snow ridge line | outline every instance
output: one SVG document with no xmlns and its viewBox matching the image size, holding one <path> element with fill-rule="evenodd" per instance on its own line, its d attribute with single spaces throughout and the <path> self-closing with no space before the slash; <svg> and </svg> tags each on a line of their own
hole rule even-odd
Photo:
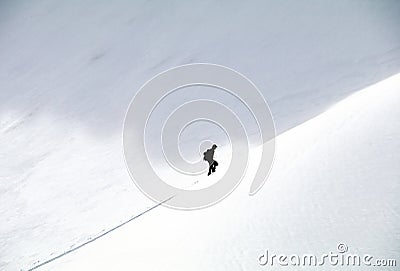
<svg viewBox="0 0 400 271">
<path fill-rule="evenodd" d="M 91 238 L 78 246 L 77 246 L 66 251 L 45 261 L 28 269 L 27 270 L 27 271 L 31 271 L 50 263 L 58 259 L 87 245 L 114 231 L 123 226 L 136 219 L 145 214 L 158 207 L 175 197 L 177 195 L 174 195 L 170 197 L 159 203 L 140 213 L 119 224 L 116 226 L 98 235 L 93 238 Z"/>
</svg>

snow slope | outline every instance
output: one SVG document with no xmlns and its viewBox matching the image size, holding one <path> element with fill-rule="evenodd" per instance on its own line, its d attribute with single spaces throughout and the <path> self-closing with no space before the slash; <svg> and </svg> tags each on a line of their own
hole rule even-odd
<svg viewBox="0 0 400 271">
<path fill-rule="evenodd" d="M 270 267 L 258 266 L 258 257 L 267 249 L 275 253 L 296 254 L 313 253 L 318 256 L 331 251 L 337 253 L 336 246 L 340 243 L 347 244 L 350 253 L 369 254 L 377 258 L 399 260 L 400 250 L 399 220 L 400 212 L 400 170 L 398 163 L 400 156 L 400 74 L 390 78 L 356 93 L 337 104 L 326 112 L 278 136 L 278 151 L 275 164 L 270 179 L 260 192 L 253 197 L 249 197 L 246 193 L 251 180 L 251 175 L 241 184 L 240 188 L 220 204 L 207 209 L 186 212 L 157 207 L 135 221 L 73 253 L 42 267 L 40 270 L 239 270 L 262 270 Z M 385 269 L 369 266 L 367 270 L 396 270 L 396 267 Z M 322 270 L 337 270 L 341 268 L 327 265 Z M 292 266 L 281 270 L 300 270 Z M 342 270 L 353 270 L 351 266 Z"/>
<path fill-rule="evenodd" d="M 384 79 L 400 71 L 400 31 L 399 25 L 400 1 L 256 1 L 250 4 L 243 1 L 218 2 L 212 1 L 128 1 L 76 0 L 66 1 L 44 0 L 34 1 L 22 0 L 18 1 L 0 1 L 0 218 L 0 270 L 15 270 L 32 266 L 34 262 L 52 257 L 142 211 L 153 204 L 137 190 L 130 180 L 123 161 L 121 138 L 123 118 L 131 98 L 143 83 L 159 72 L 177 65 L 195 62 L 211 62 L 234 68 L 248 77 L 258 86 L 271 106 L 278 132 L 281 133 L 321 113 L 337 102 L 363 87 Z M 194 137 L 186 142 L 198 143 Z M 211 94 L 222 100 L 226 97 Z M 192 97 L 183 97 L 178 103 Z"/>
</svg>

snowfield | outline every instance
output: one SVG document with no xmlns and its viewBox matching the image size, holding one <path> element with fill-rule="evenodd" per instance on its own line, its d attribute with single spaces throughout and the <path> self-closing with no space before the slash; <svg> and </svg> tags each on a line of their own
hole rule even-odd
<svg viewBox="0 0 400 271">
<path fill-rule="evenodd" d="M 252 150 L 248 174 L 235 192 L 219 204 L 205 210 L 185 212 L 158 207 L 104 237 L 36 270 L 122 270 L 129 269 L 152 270 L 258 270 L 257 258 L 266 249 L 284 253 L 325 253 L 336 249 L 338 242 L 345 242 L 351 251 L 367 253 L 383 258 L 399 258 L 399 136 L 400 8 L 400 1 L 304 1 L 218 1 L 94 1 L 17 0 L 0 2 L 0 218 L 0 270 L 28 270 L 87 241 L 155 205 L 133 185 L 126 169 L 122 152 L 122 124 L 129 102 L 141 85 L 160 72 L 178 65 L 199 62 L 210 62 L 233 68 L 253 80 L 268 101 L 276 124 L 278 149 L 272 173 L 265 186 L 253 198 L 247 195 L 257 161 L 258 148 Z M 236 101 L 210 89 L 200 89 L 187 96 L 175 95 L 157 111 L 162 118 L 168 115 L 171 108 L 190 99 L 206 97 L 221 101 L 234 108 L 251 131 L 254 127 Z M 199 127 L 186 135 L 183 152 L 189 155 L 201 138 Z M 219 136 L 213 130 L 208 137 Z"/>
<path fill-rule="evenodd" d="M 272 253 L 299 254 L 312 253 L 316 255 L 337 251 L 337 245 L 343 243 L 347 245 L 350 253 L 369 254 L 379 259 L 398 259 L 400 252 L 399 220 L 400 210 L 400 168 L 396 165 L 400 158 L 400 124 L 397 119 L 400 114 L 400 74 L 390 78 L 356 93 L 336 105 L 324 113 L 282 134 L 277 137 L 278 150 L 271 176 L 259 193 L 251 197 L 247 195 L 252 176 L 245 179 L 234 193 L 220 203 L 210 208 L 196 211 L 178 211 L 165 208 L 156 208 L 116 231 L 42 268 L 41 270 L 124 270 L 128 268 L 134 270 L 261 270 L 273 267 L 258 265 L 258 258 L 267 248 Z M 323 270 L 340 270 L 326 264 Z M 281 270 L 298 270 L 298 267 L 281 267 Z M 383 267 L 363 267 L 373 270 L 379 270 Z M 254 172 L 250 166 L 249 173 Z M 351 266 L 345 269 L 353 270 Z"/>
</svg>

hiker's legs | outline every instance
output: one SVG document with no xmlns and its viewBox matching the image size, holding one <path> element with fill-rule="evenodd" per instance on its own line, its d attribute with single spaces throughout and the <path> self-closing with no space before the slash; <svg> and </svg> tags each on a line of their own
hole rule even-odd
<svg viewBox="0 0 400 271">
<path fill-rule="evenodd" d="M 214 160 L 209 166 L 209 168 L 208 175 L 209 175 L 213 172 L 215 172 L 216 168 L 217 165 L 218 167 L 218 162 Z"/>
<path fill-rule="evenodd" d="M 212 172 L 215 172 L 216 168 L 217 165 L 218 167 L 218 162 L 214 160 L 214 162 L 212 164 Z"/>
<path fill-rule="evenodd" d="M 213 167 L 213 164 L 210 164 L 209 167 L 208 175 L 210 175 Z"/>
</svg>

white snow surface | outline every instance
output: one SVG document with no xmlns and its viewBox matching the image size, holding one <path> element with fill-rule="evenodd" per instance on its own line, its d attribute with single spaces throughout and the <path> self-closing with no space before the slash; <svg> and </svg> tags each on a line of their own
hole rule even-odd
<svg viewBox="0 0 400 271">
<path fill-rule="evenodd" d="M 400 114 L 400 73 L 386 80 L 365 89 L 340 102 L 324 113 L 284 133 L 277 137 L 278 150 L 271 176 L 259 193 L 251 197 L 247 193 L 254 168 L 250 167 L 249 175 L 235 192 L 222 202 L 210 208 L 196 211 L 177 211 L 162 207 L 154 209 L 122 228 L 46 266 L 41 270 L 179 270 L 261 270 L 274 267 L 258 265 L 258 257 L 267 249 L 272 253 L 323 255 L 332 251 L 337 253 L 336 245 L 343 243 L 347 245 L 350 253 L 367 254 L 383 259 L 398 259 L 400 252 L 399 220 L 400 212 L 400 169 L 396 164 L 400 159 L 400 124 L 397 119 Z M 322 270 L 337 270 L 342 267 L 326 265 Z M 297 266 L 287 266 L 280 269 L 299 270 Z M 344 267 L 348 270 L 360 270 L 356 267 Z M 366 267 L 372 270 L 379 270 L 383 267 Z"/>
<path fill-rule="evenodd" d="M 367 86 L 400 72 L 400 2 L 396 1 L 231 1 L 67 1 L 42 0 L 38 1 L 0 1 L 0 218 L 0 270 L 26 270 L 87 240 L 154 205 L 133 185 L 125 166 L 122 153 L 122 124 L 129 102 L 141 85 L 158 73 L 178 65 L 197 62 L 209 62 L 228 66 L 244 74 L 256 84 L 270 105 L 278 133 L 278 150 L 271 178 L 254 198 L 247 195 L 253 171 L 251 167 L 246 178 L 234 194 L 212 208 L 191 212 L 181 212 L 159 207 L 116 231 L 69 255 L 40 268 L 44 270 L 114 270 L 137 269 L 145 270 L 256 269 L 258 256 L 265 247 L 286 252 L 319 252 L 334 249 L 338 242 L 346 242 L 352 250 L 366 251 L 381 257 L 399 256 L 399 123 L 399 74 L 359 92 Z M 191 96 L 177 96 L 159 114 L 165 116 L 170 107 L 195 97 L 212 96 L 236 108 L 236 102 L 217 92 L 200 89 Z M 188 136 L 184 144 L 197 146 L 200 138 Z M 256 166 L 257 148 L 251 162 Z M 246 119 L 245 112 L 239 110 L 239 114 Z"/>
</svg>

